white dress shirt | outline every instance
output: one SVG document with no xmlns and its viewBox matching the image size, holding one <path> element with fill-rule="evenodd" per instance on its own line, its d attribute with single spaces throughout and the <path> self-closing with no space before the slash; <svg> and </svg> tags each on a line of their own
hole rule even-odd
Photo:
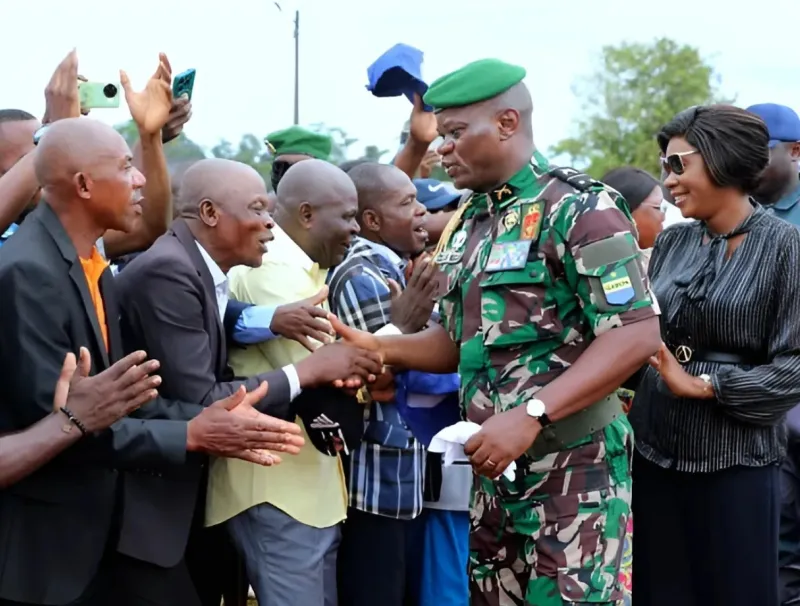
<svg viewBox="0 0 800 606">
<path fill-rule="evenodd" d="M 230 295 L 228 278 L 211 256 L 198 241 L 195 241 L 198 248 L 204 260 L 213 280 L 220 322 L 223 322 Z M 282 368 L 287 377 L 289 383 L 291 398 L 294 399 L 302 392 L 298 375 L 294 365 L 287 365 Z"/>
</svg>

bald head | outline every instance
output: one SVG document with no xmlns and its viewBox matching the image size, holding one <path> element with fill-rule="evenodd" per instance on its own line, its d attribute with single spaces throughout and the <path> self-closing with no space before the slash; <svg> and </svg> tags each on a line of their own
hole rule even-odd
<svg viewBox="0 0 800 606">
<path fill-rule="evenodd" d="M 209 200 L 221 208 L 227 208 L 233 200 L 241 199 L 243 194 L 262 194 L 266 205 L 266 186 L 261 176 L 251 166 L 231 160 L 216 158 L 210 158 L 195 162 L 186 168 L 180 181 L 176 211 L 180 217 L 199 217 L 202 202 Z"/>
<path fill-rule="evenodd" d="M 359 212 L 370 209 L 376 209 L 382 202 L 391 198 L 390 193 L 394 191 L 403 189 L 410 190 L 413 185 L 407 175 L 393 165 L 368 162 L 353 167 L 348 174 L 356 187 L 358 198 Z"/>
<path fill-rule="evenodd" d="M 71 118 L 57 121 L 50 125 L 38 144 L 35 166 L 37 180 L 46 189 L 56 187 L 65 180 L 70 183 L 75 173 L 86 173 L 90 175 L 100 167 L 110 161 L 119 161 L 127 158 L 129 162 L 132 155 L 127 144 L 120 134 L 106 124 L 87 118 Z"/>
<path fill-rule="evenodd" d="M 296 164 L 289 168 L 278 185 L 275 219 L 280 226 L 309 257 L 322 268 L 330 268 L 340 263 L 346 253 L 352 237 L 360 231 L 356 219 L 358 204 L 356 189 L 350 177 L 339 168 L 325 161 L 310 159 Z"/>
<path fill-rule="evenodd" d="M 35 161 L 36 174 L 43 191 L 43 198 L 59 216 L 63 224 L 69 224 L 78 233 L 99 236 L 108 229 L 130 232 L 141 215 L 141 190 L 146 182 L 143 174 L 132 165 L 132 154 L 125 140 L 112 127 L 88 118 L 62 119 L 49 126 L 39 143 Z"/>
<path fill-rule="evenodd" d="M 317 208 L 332 199 L 343 197 L 356 198 L 355 185 L 345 172 L 329 162 L 315 159 L 309 159 L 291 166 L 280 181 L 277 192 L 278 201 L 276 210 L 289 215 L 296 213 L 304 202 L 313 208 Z"/>
</svg>

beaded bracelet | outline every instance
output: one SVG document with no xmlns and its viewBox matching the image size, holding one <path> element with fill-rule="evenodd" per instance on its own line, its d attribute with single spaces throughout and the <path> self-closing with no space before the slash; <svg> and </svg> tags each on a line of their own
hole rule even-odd
<svg viewBox="0 0 800 606">
<path fill-rule="evenodd" d="M 60 408 L 61 412 L 66 415 L 70 422 L 77 427 L 80 431 L 83 436 L 87 435 L 87 431 L 85 427 L 81 421 L 76 417 L 72 411 L 65 406 Z"/>
</svg>

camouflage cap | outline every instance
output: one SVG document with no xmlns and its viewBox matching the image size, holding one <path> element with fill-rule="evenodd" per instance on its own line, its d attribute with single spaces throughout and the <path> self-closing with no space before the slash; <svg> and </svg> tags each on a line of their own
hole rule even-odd
<svg viewBox="0 0 800 606">
<path fill-rule="evenodd" d="M 328 160 L 332 149 L 332 140 L 329 136 L 313 132 L 296 125 L 288 128 L 270 133 L 265 139 L 265 143 L 269 148 L 274 157 L 291 154 L 305 155 L 322 160 Z"/>
<path fill-rule="evenodd" d="M 453 107 L 469 105 L 497 96 L 523 80 L 526 75 L 526 71 L 524 67 L 509 64 L 497 59 L 483 59 L 471 63 L 434 81 L 430 86 L 423 99 L 425 104 L 432 106 L 437 110 Z"/>
</svg>

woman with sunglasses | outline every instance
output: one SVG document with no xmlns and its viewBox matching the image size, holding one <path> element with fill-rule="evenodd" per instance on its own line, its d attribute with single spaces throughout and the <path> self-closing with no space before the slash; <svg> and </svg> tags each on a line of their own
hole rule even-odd
<svg viewBox="0 0 800 606">
<path fill-rule="evenodd" d="M 768 131 L 759 117 L 734 107 L 717 105 L 692 108 L 677 115 L 658 135 L 668 187 L 683 215 L 694 220 L 669 227 L 658 237 L 649 266 L 652 287 L 661 308 L 662 347 L 642 376 L 630 415 L 636 438 L 633 472 L 633 516 L 635 520 L 633 582 L 637 606 L 772 606 L 778 604 L 778 466 L 784 450 L 782 422 L 786 412 L 800 401 L 800 231 L 768 213 L 749 197 L 769 160 Z"/>
</svg>

